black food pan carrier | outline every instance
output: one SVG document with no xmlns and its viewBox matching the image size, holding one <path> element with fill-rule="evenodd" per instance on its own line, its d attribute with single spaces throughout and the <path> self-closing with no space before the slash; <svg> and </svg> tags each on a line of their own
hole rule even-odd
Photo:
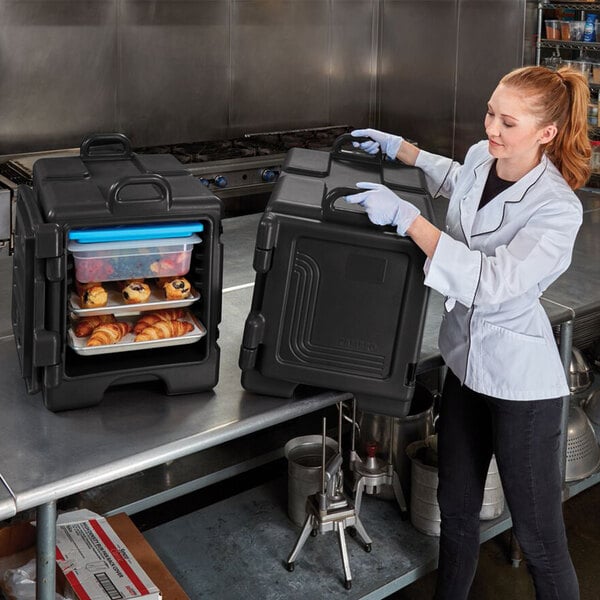
<svg viewBox="0 0 600 600">
<path fill-rule="evenodd" d="M 205 391 L 217 385 L 219 369 L 218 325 L 221 318 L 222 248 L 220 240 L 222 207 L 220 201 L 172 156 L 165 154 L 140 155 L 132 151 L 129 140 L 120 134 L 98 134 L 84 141 L 79 156 L 38 159 L 34 165 L 32 187 L 20 186 L 17 192 L 12 293 L 12 324 L 22 373 L 29 393 L 42 392 L 46 408 L 57 411 L 99 404 L 109 386 L 142 382 L 157 382 L 169 394 Z M 188 324 L 184 334 L 151 341 L 135 341 L 131 332 L 115 343 L 92 346 L 73 333 L 82 319 L 104 314 L 131 326 L 144 315 L 177 308 L 179 320 Z M 81 288 L 96 282 L 107 289 L 108 302 L 91 308 L 81 299 Z M 135 302 L 122 289 L 130 280 L 142 280 L 147 285 L 145 297 Z M 167 297 L 163 285 L 174 278 L 188 280 L 180 299 Z"/>
<path fill-rule="evenodd" d="M 407 415 L 415 386 L 415 378 L 428 296 L 423 270 L 425 256 L 411 239 L 399 236 L 392 228 L 372 225 L 361 205 L 347 203 L 342 196 L 358 192 L 354 185 L 360 181 L 384 183 L 404 199 L 416 205 L 426 218 L 433 220 L 431 201 L 420 169 L 366 154 L 347 145 L 356 138 L 347 135 L 339 137 L 330 153 L 302 148 L 289 151 L 280 177 L 259 224 L 254 257 L 255 285 L 250 313 L 246 320 L 239 360 L 244 389 L 263 394 L 291 397 L 304 386 L 334 389 L 354 393 L 362 410 L 400 416 Z"/>
</svg>

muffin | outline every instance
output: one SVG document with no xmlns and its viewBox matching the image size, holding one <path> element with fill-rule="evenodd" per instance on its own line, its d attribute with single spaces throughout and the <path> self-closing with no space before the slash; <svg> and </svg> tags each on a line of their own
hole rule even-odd
<svg viewBox="0 0 600 600">
<path fill-rule="evenodd" d="M 107 291 L 100 285 L 95 285 L 84 290 L 83 291 L 80 296 L 80 302 L 81 308 L 87 309 L 90 308 L 97 308 L 106 306 L 108 299 Z"/>
<path fill-rule="evenodd" d="M 118 290 L 122 292 L 127 286 L 133 283 L 144 283 L 144 278 L 133 278 L 135 279 L 120 280 L 115 282 Z"/>
<path fill-rule="evenodd" d="M 191 292 L 191 285 L 189 281 L 182 277 L 171 279 L 163 285 L 163 289 L 168 300 L 178 300 L 187 298 Z"/>
<path fill-rule="evenodd" d="M 82 296 L 85 291 L 93 287 L 99 286 L 103 286 L 101 282 L 91 282 L 83 283 L 76 280 L 75 283 L 75 289 L 78 296 Z"/>
<path fill-rule="evenodd" d="M 147 302 L 151 293 L 150 287 L 145 283 L 137 281 L 133 281 L 123 288 L 122 293 L 123 300 L 127 304 L 135 304 Z"/>
</svg>

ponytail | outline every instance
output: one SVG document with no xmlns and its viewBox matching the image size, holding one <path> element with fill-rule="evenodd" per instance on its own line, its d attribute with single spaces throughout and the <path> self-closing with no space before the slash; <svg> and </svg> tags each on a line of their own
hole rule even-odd
<svg viewBox="0 0 600 600">
<path fill-rule="evenodd" d="M 531 102 L 531 108 L 542 126 L 556 124 L 557 134 L 544 148 L 544 152 L 557 168 L 572 189 L 577 189 L 587 182 L 591 173 L 590 163 L 591 153 L 591 146 L 588 135 L 587 108 L 590 96 L 588 84 L 581 73 L 565 67 L 555 71 L 542 67 L 535 66 L 516 69 L 505 76 L 500 83 L 513 87 L 527 95 Z"/>
</svg>

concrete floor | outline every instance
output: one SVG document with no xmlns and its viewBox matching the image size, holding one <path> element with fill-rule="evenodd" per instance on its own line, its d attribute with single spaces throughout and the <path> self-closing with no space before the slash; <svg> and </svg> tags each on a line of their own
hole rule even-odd
<svg viewBox="0 0 600 600">
<path fill-rule="evenodd" d="M 600 600 L 600 484 L 580 493 L 567 501 L 564 505 L 564 513 L 571 555 L 578 575 L 580 586 L 581 600 Z M 509 558 L 510 532 L 505 532 L 481 546 L 480 560 L 470 596 L 472 600 L 531 600 L 535 598 L 533 587 L 524 562 L 517 568 L 512 567 Z M 424 600 L 432 598 L 435 581 L 435 572 L 427 575 L 411 585 L 390 596 L 388 600 Z"/>
</svg>

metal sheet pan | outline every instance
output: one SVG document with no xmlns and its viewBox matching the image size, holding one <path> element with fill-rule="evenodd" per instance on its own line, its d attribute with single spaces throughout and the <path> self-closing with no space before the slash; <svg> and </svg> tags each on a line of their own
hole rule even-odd
<svg viewBox="0 0 600 600">
<path fill-rule="evenodd" d="M 126 334 L 120 341 L 114 344 L 87 347 L 88 337 L 76 337 L 72 329 L 68 329 L 68 344 L 77 354 L 88 356 L 102 354 L 141 350 L 170 346 L 190 344 L 195 342 L 206 335 L 206 330 L 203 324 L 199 321 L 189 312 L 185 317 L 179 320 L 190 322 L 194 325 L 194 329 L 184 336 L 174 337 L 157 340 L 134 342 L 135 335 L 133 332 Z M 134 317 L 130 316 L 119 320 L 134 325 L 137 319 Z"/>
<path fill-rule="evenodd" d="M 189 306 L 195 302 L 200 298 L 199 292 L 192 288 L 190 296 L 184 299 L 178 300 L 166 300 L 163 293 L 150 284 L 151 294 L 147 302 L 134 304 L 124 304 L 122 298 L 121 293 L 115 289 L 107 288 L 108 300 L 107 305 L 103 307 L 85 309 L 80 307 L 80 301 L 79 297 L 75 291 L 72 292 L 69 300 L 70 310 L 75 317 L 93 316 L 105 314 L 113 314 L 119 316 L 135 315 L 145 311 Z"/>
</svg>

